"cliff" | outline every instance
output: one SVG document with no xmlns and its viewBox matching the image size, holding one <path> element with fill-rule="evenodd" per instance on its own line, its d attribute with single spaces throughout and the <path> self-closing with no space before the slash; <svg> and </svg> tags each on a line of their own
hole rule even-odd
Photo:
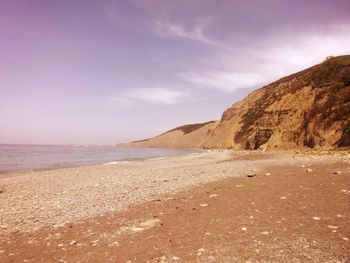
<svg viewBox="0 0 350 263">
<path fill-rule="evenodd" d="M 244 99 L 234 104 L 223 113 L 220 120 L 201 124 L 186 125 L 176 128 L 151 139 L 124 144 L 121 146 L 142 147 L 167 147 L 190 148 L 222 148 L 245 149 L 273 149 L 314 148 L 331 149 L 350 146 L 350 56 L 331 57 L 322 63 L 302 71 L 283 78 L 251 93 Z"/>
</svg>

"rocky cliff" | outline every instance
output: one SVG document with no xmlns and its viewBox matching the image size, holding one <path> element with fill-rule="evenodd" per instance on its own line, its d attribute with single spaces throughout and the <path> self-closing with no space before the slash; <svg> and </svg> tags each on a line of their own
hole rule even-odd
<svg viewBox="0 0 350 263">
<path fill-rule="evenodd" d="M 350 56 L 331 57 L 322 63 L 279 80 L 253 92 L 244 99 L 236 103 L 224 112 L 220 120 L 201 124 L 186 125 L 176 128 L 154 138 L 122 145 L 124 146 L 147 147 L 213 148 L 254 149 L 269 149 L 316 148 L 329 149 L 350 146 Z"/>
</svg>

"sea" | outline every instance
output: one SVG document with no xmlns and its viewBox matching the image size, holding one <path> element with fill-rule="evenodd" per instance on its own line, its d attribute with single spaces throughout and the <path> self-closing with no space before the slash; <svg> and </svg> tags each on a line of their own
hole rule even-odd
<svg viewBox="0 0 350 263">
<path fill-rule="evenodd" d="M 15 171 L 19 171 L 40 170 L 73 167 L 88 165 L 101 164 L 108 165 L 133 161 L 140 161 L 152 159 L 160 159 L 168 157 L 199 153 L 199 150 L 168 149 L 158 148 L 127 148 L 111 146 L 72 146 L 40 145 L 22 145 L 0 144 L 0 172 Z"/>
</svg>

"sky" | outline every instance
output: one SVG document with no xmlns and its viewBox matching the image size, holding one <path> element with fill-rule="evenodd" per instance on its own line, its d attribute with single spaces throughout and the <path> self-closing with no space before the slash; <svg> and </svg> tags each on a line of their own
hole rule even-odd
<svg viewBox="0 0 350 263">
<path fill-rule="evenodd" d="M 321 62 L 328 56 L 350 54 L 350 0 L 186 0 L 173 1 L 165 0 L 0 0 L 0 143 L 33 144 L 89 144 L 108 145 L 151 137 L 180 125 L 219 119 L 223 111 L 252 91 L 284 76 Z"/>
</svg>

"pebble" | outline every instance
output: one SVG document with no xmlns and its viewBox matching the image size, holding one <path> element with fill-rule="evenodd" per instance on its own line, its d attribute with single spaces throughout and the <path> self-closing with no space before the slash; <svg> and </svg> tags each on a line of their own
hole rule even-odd
<svg viewBox="0 0 350 263">
<path fill-rule="evenodd" d="M 141 231 L 145 230 L 145 228 L 139 227 L 132 227 L 129 229 L 133 232 L 143 232 Z"/>
<path fill-rule="evenodd" d="M 159 258 L 161 260 L 158 262 L 162 263 L 166 263 L 166 258 L 167 257 L 163 256 Z M 132 262 L 131 260 L 130 262 Z"/>
<path fill-rule="evenodd" d="M 73 245 L 77 243 L 77 241 L 75 240 L 73 240 L 68 244 Z"/>
<path fill-rule="evenodd" d="M 306 169 L 306 172 L 310 173 L 310 172 L 314 171 L 313 170 L 309 168 L 310 169 Z"/>
<path fill-rule="evenodd" d="M 247 228 L 245 227 L 241 227 L 242 232 L 243 231 L 247 231 Z"/>
<path fill-rule="evenodd" d="M 269 235 L 269 232 L 268 231 L 264 231 L 260 233 L 263 235 Z"/>
<path fill-rule="evenodd" d="M 349 239 L 345 237 L 341 238 L 345 241 L 349 241 Z"/>
<path fill-rule="evenodd" d="M 265 173 L 265 176 L 271 176 L 271 173 Z"/>
<path fill-rule="evenodd" d="M 256 173 L 248 173 L 247 176 L 248 177 L 250 178 L 256 176 Z"/>
<path fill-rule="evenodd" d="M 65 245 L 61 244 L 58 244 L 58 247 L 63 247 Z"/>
<path fill-rule="evenodd" d="M 237 188 L 240 188 L 246 186 L 244 185 L 236 185 Z"/>
<path fill-rule="evenodd" d="M 116 241 L 112 243 L 111 246 L 119 246 L 120 245 L 118 241 Z"/>
<path fill-rule="evenodd" d="M 213 256 L 208 256 L 208 261 L 211 262 L 215 261 L 215 257 Z"/>
<path fill-rule="evenodd" d="M 336 171 L 332 174 L 338 175 L 341 174 L 341 171 Z"/>
<path fill-rule="evenodd" d="M 173 256 L 172 259 L 176 261 L 179 260 L 180 260 L 180 258 L 176 256 Z"/>
<path fill-rule="evenodd" d="M 338 229 L 339 227 L 338 226 L 328 225 L 327 227 L 331 229 Z"/>
<path fill-rule="evenodd" d="M 96 246 L 99 241 L 99 239 L 95 240 L 91 241 L 91 242 L 94 247 L 95 244 Z"/>
<path fill-rule="evenodd" d="M 8 227 L 8 225 L 1 225 L 0 228 L 3 229 L 7 229 Z"/>
<path fill-rule="evenodd" d="M 288 197 L 283 196 L 279 198 L 283 200 L 287 198 Z"/>
<path fill-rule="evenodd" d="M 213 198 L 219 196 L 216 194 L 212 194 L 208 197 Z"/>
<path fill-rule="evenodd" d="M 321 219 L 318 217 L 313 217 L 313 220 L 319 221 Z"/>
<path fill-rule="evenodd" d="M 153 227 L 157 224 L 161 222 L 161 220 L 159 219 L 148 219 L 148 220 L 141 222 L 140 225 L 142 227 L 149 228 Z"/>
<path fill-rule="evenodd" d="M 207 207 L 209 205 L 207 204 L 203 204 L 205 203 L 199 205 L 202 207 Z"/>
</svg>

